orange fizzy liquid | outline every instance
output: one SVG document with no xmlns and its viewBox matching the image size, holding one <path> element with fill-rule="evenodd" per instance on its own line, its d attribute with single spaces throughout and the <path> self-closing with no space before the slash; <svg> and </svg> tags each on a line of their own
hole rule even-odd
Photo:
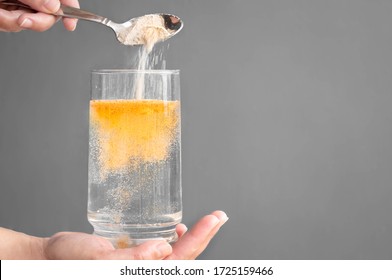
<svg viewBox="0 0 392 280">
<path fill-rule="evenodd" d="M 138 99 L 134 100 L 90 100 L 89 190 L 88 218 L 94 229 L 95 234 L 109 239 L 118 248 L 134 246 L 150 239 L 163 238 L 171 242 L 177 238 L 175 228 L 182 218 L 180 162 L 181 149 L 180 140 L 180 102 L 156 100 Z"/>
<path fill-rule="evenodd" d="M 120 171 L 128 166 L 143 163 L 155 162 L 165 160 L 168 156 L 171 144 L 175 141 L 178 133 L 179 123 L 179 101 L 146 100 L 94 100 L 90 101 L 90 121 L 96 132 L 99 149 L 99 159 L 101 171 L 105 173 Z"/>
</svg>

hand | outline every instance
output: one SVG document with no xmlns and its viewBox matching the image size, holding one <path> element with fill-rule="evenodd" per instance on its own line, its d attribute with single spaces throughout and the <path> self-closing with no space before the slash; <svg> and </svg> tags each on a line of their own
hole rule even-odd
<svg viewBox="0 0 392 280">
<path fill-rule="evenodd" d="M 61 232 L 56 234 L 52 237 L 43 241 L 43 253 L 45 258 L 50 259 L 123 259 L 143 260 L 182 259 L 194 259 L 201 254 L 211 240 L 221 227 L 228 219 L 225 213 L 221 211 L 216 211 L 211 214 L 204 217 L 197 222 L 191 230 L 187 232 L 186 226 L 180 223 L 176 228 L 179 239 L 172 247 L 166 241 L 148 241 L 136 247 L 121 249 L 114 249 L 113 245 L 106 239 L 96 236 L 84 233 Z"/>
<path fill-rule="evenodd" d="M 179 235 L 179 239 L 172 247 L 172 253 L 165 258 L 167 260 L 191 260 L 195 259 L 202 253 L 209 243 L 219 230 L 220 228 L 228 219 L 227 215 L 221 211 L 215 211 L 209 215 L 205 216 L 196 223 L 189 232 L 186 232 L 186 227 L 181 224 L 177 226 L 177 234 Z"/>
<path fill-rule="evenodd" d="M 0 0 L 0 26 L 0 31 L 17 32 L 26 29 L 43 32 L 47 30 L 55 24 L 57 20 L 56 16 L 46 14 L 45 12 L 53 13 L 59 10 L 60 6 L 60 2 L 67 5 L 79 8 L 79 4 L 78 0 L 18 0 L 21 2 L 40 12 L 35 13 L 20 7 L 10 6 L 1 4 L 4 0 Z M 76 29 L 77 19 L 63 18 L 63 24 L 67 30 L 72 31 Z"/>
</svg>

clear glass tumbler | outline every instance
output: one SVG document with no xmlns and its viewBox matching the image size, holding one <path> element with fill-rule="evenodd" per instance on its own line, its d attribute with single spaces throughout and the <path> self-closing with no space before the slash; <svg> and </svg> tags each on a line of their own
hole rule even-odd
<svg viewBox="0 0 392 280">
<path fill-rule="evenodd" d="M 90 105 L 88 196 L 88 219 L 94 228 L 94 234 L 107 238 L 118 248 L 135 246 L 147 240 L 163 238 L 170 242 L 176 241 L 177 237 L 175 227 L 182 219 L 181 150 L 180 78 L 178 70 L 98 70 L 92 72 L 92 89 Z"/>
</svg>

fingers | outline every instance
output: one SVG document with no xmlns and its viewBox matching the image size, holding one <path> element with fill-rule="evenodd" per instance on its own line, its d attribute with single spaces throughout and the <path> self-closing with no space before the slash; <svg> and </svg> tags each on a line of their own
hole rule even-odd
<svg viewBox="0 0 392 280">
<path fill-rule="evenodd" d="M 173 253 L 165 259 L 195 259 L 206 247 L 211 240 L 221 227 L 228 219 L 225 213 L 221 211 L 216 211 L 199 220 L 194 227 L 180 238 L 178 242 L 173 245 Z"/>
<path fill-rule="evenodd" d="M 65 28 L 69 31 L 74 31 L 76 28 L 77 23 L 77 19 L 65 18 L 63 18 L 63 23 Z M 62 0 L 61 2 L 66 5 L 73 7 L 79 8 L 80 6 L 78 0 Z"/>
<path fill-rule="evenodd" d="M 45 13 L 49 13 L 56 12 L 60 6 L 60 2 L 57 0 L 22 0 L 20 1 L 28 5 L 39 12 L 35 13 L 22 9 L 10 11 L 8 13 L 8 17 L 3 18 L 2 16 L 0 17 L 3 22 L 0 26 L 5 25 L 6 26 L 5 30 L 14 32 L 26 29 L 42 32 L 48 30 L 56 21 L 56 17 Z M 0 10 L 3 14 L 7 11 L 1 10 Z"/>
<path fill-rule="evenodd" d="M 56 17 L 48 14 L 57 12 L 60 7 L 60 0 L 19 0 L 28 5 L 39 13 L 32 13 L 27 11 L 21 10 L 8 11 L 0 8 L 0 31 L 6 31 L 17 32 L 24 29 L 27 29 L 40 32 L 45 31 L 52 27 L 56 22 Z M 72 31 L 76 29 L 77 19 L 63 18 L 63 24 L 67 30 Z M 67 5 L 78 8 L 79 4 L 78 0 L 61 0 L 61 2 Z"/>
<path fill-rule="evenodd" d="M 19 1 L 33 8 L 34 10 L 46 13 L 54 13 L 58 11 L 60 7 L 60 1 L 58 0 L 21 0 Z"/>
<path fill-rule="evenodd" d="M 221 211 L 217 210 L 219 211 L 215 211 L 210 215 L 212 215 L 216 216 L 219 220 L 220 221 L 218 225 L 212 229 L 208 237 L 207 238 L 208 242 L 205 244 L 205 248 L 207 246 L 209 242 L 215 235 L 219 230 L 221 226 L 226 223 L 229 218 L 227 216 L 225 212 Z"/>
<path fill-rule="evenodd" d="M 176 226 L 176 230 L 178 237 L 179 238 L 180 238 L 185 234 L 188 229 L 187 228 L 184 224 L 179 224 Z"/>
<path fill-rule="evenodd" d="M 22 28 L 17 22 L 17 21 L 21 14 L 25 13 L 24 12 L 19 10 L 11 11 L 0 9 L 0 30 L 3 31 L 14 32 L 18 32 L 22 30 Z"/>
<path fill-rule="evenodd" d="M 56 17 L 54 16 L 43 13 L 24 13 L 18 18 L 17 23 L 21 28 L 26 29 L 42 32 L 47 30 L 52 27 L 55 23 L 56 21 Z"/>
<path fill-rule="evenodd" d="M 167 242 L 163 241 L 148 241 L 136 247 L 129 248 L 125 249 L 121 249 L 113 250 L 102 256 L 102 259 L 121 260 L 161 260 L 168 256 L 172 253 L 172 248 Z"/>
</svg>

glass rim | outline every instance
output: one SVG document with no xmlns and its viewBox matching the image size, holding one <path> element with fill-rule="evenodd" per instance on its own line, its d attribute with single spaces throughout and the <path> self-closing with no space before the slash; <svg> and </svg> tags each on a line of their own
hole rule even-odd
<svg viewBox="0 0 392 280">
<path fill-rule="evenodd" d="M 150 69 L 146 70 L 132 69 L 94 69 L 90 72 L 93 74 L 103 74 L 101 75 L 108 74 L 135 74 L 139 73 L 150 74 L 179 74 L 181 70 L 177 69 L 173 70 L 161 69 Z"/>
</svg>

